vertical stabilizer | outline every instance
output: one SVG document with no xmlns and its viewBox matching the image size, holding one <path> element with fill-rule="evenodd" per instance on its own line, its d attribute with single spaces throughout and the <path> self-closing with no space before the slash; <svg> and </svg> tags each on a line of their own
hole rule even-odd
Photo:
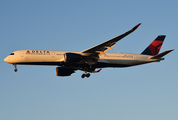
<svg viewBox="0 0 178 120">
<path fill-rule="evenodd" d="M 164 35 L 159 35 L 148 47 L 140 54 L 151 55 L 153 56 L 158 54 L 160 50 L 166 36 Z"/>
</svg>

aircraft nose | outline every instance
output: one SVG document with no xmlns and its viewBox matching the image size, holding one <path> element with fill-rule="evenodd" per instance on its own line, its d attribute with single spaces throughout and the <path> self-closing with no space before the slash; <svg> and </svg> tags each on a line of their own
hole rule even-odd
<svg viewBox="0 0 178 120">
<path fill-rule="evenodd" d="M 8 63 L 9 59 L 8 55 L 4 60 L 4 61 Z"/>
</svg>

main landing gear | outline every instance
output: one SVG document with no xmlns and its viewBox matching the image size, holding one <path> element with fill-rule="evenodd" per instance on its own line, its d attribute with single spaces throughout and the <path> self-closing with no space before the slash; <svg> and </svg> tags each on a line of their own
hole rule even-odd
<svg viewBox="0 0 178 120">
<path fill-rule="evenodd" d="M 90 77 L 90 73 L 87 73 L 87 71 L 83 71 L 86 73 L 82 74 L 81 78 L 83 78 L 88 77 L 86 78 Z M 99 69 L 96 71 L 90 72 L 93 73 L 97 73 L 101 71 L 101 69 Z"/>
<path fill-rule="evenodd" d="M 86 78 L 90 77 L 90 73 L 86 73 L 88 74 L 85 73 L 83 74 L 82 74 L 81 78 L 83 78 L 88 77 Z"/>
<path fill-rule="evenodd" d="M 14 71 L 17 72 L 18 68 L 17 70 L 17 65 L 15 64 L 12 65 L 15 67 Z"/>
</svg>

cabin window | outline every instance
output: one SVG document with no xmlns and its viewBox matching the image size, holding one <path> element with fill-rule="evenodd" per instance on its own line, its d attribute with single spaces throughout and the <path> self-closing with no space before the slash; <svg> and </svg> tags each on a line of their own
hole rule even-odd
<svg viewBox="0 0 178 120">
<path fill-rule="evenodd" d="M 9 54 L 12 55 L 14 55 L 14 53 Z"/>
</svg>

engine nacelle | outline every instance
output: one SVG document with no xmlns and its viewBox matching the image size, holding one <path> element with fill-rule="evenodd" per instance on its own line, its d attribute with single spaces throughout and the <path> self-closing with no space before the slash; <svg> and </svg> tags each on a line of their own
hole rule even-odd
<svg viewBox="0 0 178 120">
<path fill-rule="evenodd" d="M 73 53 L 65 53 L 64 56 L 64 62 L 69 62 L 73 63 L 80 62 L 83 58 L 83 56 L 79 54 Z"/>
<path fill-rule="evenodd" d="M 74 74 L 74 70 L 70 68 L 66 67 L 56 67 L 56 75 L 59 76 L 70 76 L 73 72 Z"/>
</svg>

